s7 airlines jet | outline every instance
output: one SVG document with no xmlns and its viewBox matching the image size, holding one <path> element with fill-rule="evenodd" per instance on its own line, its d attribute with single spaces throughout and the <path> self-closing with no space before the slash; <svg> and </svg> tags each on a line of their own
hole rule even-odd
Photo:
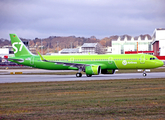
<svg viewBox="0 0 165 120">
<path fill-rule="evenodd" d="M 17 34 L 10 34 L 11 41 L 14 52 L 15 57 L 8 58 L 9 61 L 24 65 L 42 69 L 55 70 L 77 70 L 76 77 L 81 77 L 82 75 L 81 71 L 85 72 L 87 77 L 91 77 L 92 75 L 107 74 L 114 74 L 116 69 L 143 69 L 143 76 L 147 75 L 145 71 L 145 69 L 150 69 L 160 67 L 164 65 L 164 63 L 156 58 L 155 56 L 144 54 L 133 54 L 103 55 L 65 55 L 67 56 L 60 55 L 56 55 L 52 56 L 48 55 L 44 55 L 42 56 L 39 52 L 38 54 L 40 55 L 33 55 L 16 35 Z"/>
</svg>

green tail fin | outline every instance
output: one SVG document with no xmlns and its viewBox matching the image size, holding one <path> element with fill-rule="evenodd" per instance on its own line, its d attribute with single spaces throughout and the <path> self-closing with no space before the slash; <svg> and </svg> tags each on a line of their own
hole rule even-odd
<svg viewBox="0 0 165 120">
<path fill-rule="evenodd" d="M 23 43 L 17 36 L 16 34 L 10 34 L 11 43 L 13 48 L 15 57 L 24 56 L 31 56 L 32 54 Z"/>
</svg>

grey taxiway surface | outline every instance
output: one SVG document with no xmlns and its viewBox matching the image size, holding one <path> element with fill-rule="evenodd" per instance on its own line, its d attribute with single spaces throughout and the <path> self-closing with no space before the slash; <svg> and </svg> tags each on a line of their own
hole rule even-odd
<svg viewBox="0 0 165 120">
<path fill-rule="evenodd" d="M 86 77 L 86 75 L 81 76 L 83 77 L 78 78 L 74 75 L 0 75 L 0 83 L 7 83 L 24 82 L 41 82 L 58 81 L 79 81 L 96 80 L 108 80 L 112 79 L 110 80 L 121 79 L 135 79 L 139 78 L 137 79 L 146 78 L 165 78 L 165 73 L 163 72 L 157 72 L 153 73 L 147 73 L 147 76 L 145 77 L 142 76 L 142 73 L 124 73 L 120 74 L 106 75 L 94 75 L 91 77 Z"/>
</svg>

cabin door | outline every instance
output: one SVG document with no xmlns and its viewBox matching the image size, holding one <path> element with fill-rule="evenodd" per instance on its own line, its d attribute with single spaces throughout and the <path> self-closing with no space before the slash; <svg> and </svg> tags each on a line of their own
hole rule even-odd
<svg viewBox="0 0 165 120">
<path fill-rule="evenodd" d="M 70 63 L 74 63 L 74 58 L 72 58 L 74 57 L 70 58 Z"/>
<path fill-rule="evenodd" d="M 113 58 L 111 57 L 108 58 L 108 63 L 111 64 L 113 63 Z"/>
<path fill-rule="evenodd" d="M 33 65 L 34 65 L 34 56 L 32 56 L 30 60 L 30 64 Z"/>
<path fill-rule="evenodd" d="M 145 64 L 145 55 L 141 55 L 140 58 L 140 62 L 141 64 Z"/>
</svg>

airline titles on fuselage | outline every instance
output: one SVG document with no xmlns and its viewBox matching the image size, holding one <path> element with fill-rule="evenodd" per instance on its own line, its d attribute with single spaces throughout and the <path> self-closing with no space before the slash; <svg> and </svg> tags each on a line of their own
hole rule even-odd
<svg viewBox="0 0 165 120">
<path fill-rule="evenodd" d="M 125 61 L 127 60 L 123 60 L 122 63 L 123 65 L 132 64 L 137 64 L 137 62 L 131 62 L 133 61 L 129 62 Z"/>
</svg>

